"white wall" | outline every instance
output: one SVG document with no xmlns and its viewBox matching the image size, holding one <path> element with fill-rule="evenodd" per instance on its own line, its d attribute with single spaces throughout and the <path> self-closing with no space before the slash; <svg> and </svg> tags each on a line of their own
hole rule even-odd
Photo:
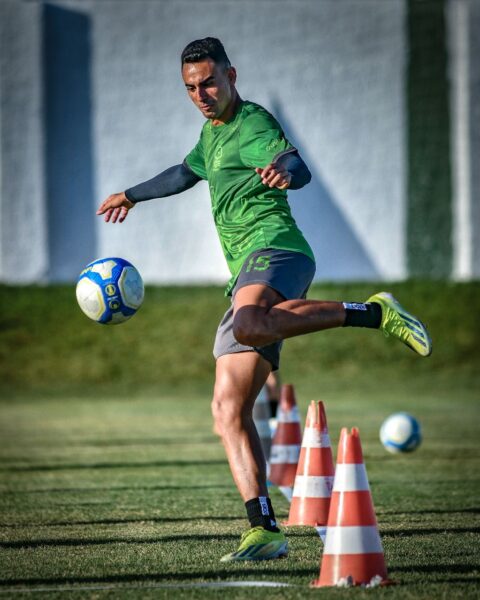
<svg viewBox="0 0 480 600">
<path fill-rule="evenodd" d="M 478 156 L 480 156 L 480 72 L 478 68 L 478 58 L 480 54 L 480 39 L 478 34 L 480 25 L 480 2 L 476 0 L 450 0 L 447 6 L 447 13 L 450 65 L 449 73 L 451 89 L 450 101 L 451 105 L 452 166 L 453 196 L 453 247 L 454 253 L 453 276 L 459 280 L 467 280 L 480 275 L 480 172 L 478 168 Z"/>
<path fill-rule="evenodd" d="M 190 40 L 209 35 L 220 37 L 238 71 L 238 89 L 243 97 L 260 103 L 277 114 L 292 140 L 298 145 L 313 173 L 313 181 L 307 188 L 289 195 L 295 215 L 317 255 L 319 279 L 397 279 L 405 276 L 405 122 L 404 93 L 405 47 L 404 0 L 299 0 L 261 1 L 179 0 L 120 2 L 115 0 L 57 1 L 57 6 L 85 12 L 91 18 L 93 59 L 93 113 L 96 198 L 85 200 L 95 205 L 109 194 L 139 182 L 182 160 L 197 140 L 203 119 L 186 96 L 180 76 L 179 54 Z M 15 142 L 15 152 L 4 150 L 14 128 L 2 133 L 2 222 L 2 273 L 3 280 L 40 278 L 45 269 L 46 244 L 42 216 L 41 116 L 38 112 L 39 86 L 39 5 L 14 2 L 16 9 L 7 15 L 6 29 L 30 10 L 30 20 L 22 23 L 22 43 L 28 45 L 13 81 L 1 74 L 3 128 L 12 114 L 23 122 L 28 115 L 25 141 Z M 203 182 L 182 195 L 137 206 L 122 226 L 96 222 L 96 255 L 118 254 L 133 261 L 149 282 L 224 282 L 228 275 L 211 217 L 207 187 Z M 25 207 L 11 208 L 8 189 L 19 190 Z M 25 85 L 33 91 L 17 105 L 12 91 Z M 66 247 L 65 264 L 73 280 L 80 267 L 72 262 Z M 35 256 L 23 267 L 30 246 L 35 247 Z M 5 229 L 16 239 L 13 253 Z M 4 171 L 15 174 L 8 188 Z M 22 158 L 13 170 L 14 155 Z M 5 113 L 5 96 L 10 104 Z"/>
<path fill-rule="evenodd" d="M 47 240 L 43 167 L 43 138 L 41 106 L 42 97 L 41 76 L 41 29 L 39 5 L 11 0 L 1 0 L 0 5 L 0 280 L 14 282 L 44 281 L 47 270 Z"/>
<path fill-rule="evenodd" d="M 94 14 L 97 180 L 99 197 L 142 180 L 183 159 L 198 137 L 203 120 L 185 95 L 179 72 L 179 54 L 187 42 L 210 34 L 221 38 L 239 74 L 238 87 L 242 96 L 260 103 L 281 116 L 282 122 L 304 154 L 315 177 L 309 189 L 290 195 L 294 211 L 316 252 L 322 278 L 401 278 L 404 274 L 404 126 L 403 81 L 404 61 L 403 2 L 354 1 L 283 1 L 280 9 L 275 2 L 226 2 L 204 1 L 118 3 L 105 1 L 96 5 Z M 98 224 L 101 254 L 124 253 L 140 266 L 149 281 L 224 280 L 227 274 L 211 220 L 207 187 L 203 183 L 184 195 L 139 206 L 121 228 Z"/>
</svg>

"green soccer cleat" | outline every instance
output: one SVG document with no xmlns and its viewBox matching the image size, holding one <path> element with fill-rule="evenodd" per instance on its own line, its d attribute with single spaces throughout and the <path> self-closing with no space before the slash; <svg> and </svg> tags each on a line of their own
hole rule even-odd
<svg viewBox="0 0 480 600">
<path fill-rule="evenodd" d="M 380 292 L 370 297 L 367 302 L 373 302 L 379 304 L 382 309 L 382 318 L 380 328 L 384 333 L 386 337 L 391 336 L 395 337 L 419 354 L 424 357 L 429 356 L 432 352 L 432 342 L 425 325 L 412 315 L 406 311 L 390 293 L 384 292 Z"/>
<path fill-rule="evenodd" d="M 238 550 L 221 558 L 221 562 L 246 561 L 254 561 L 267 560 L 282 557 L 288 555 L 288 543 L 282 531 L 274 532 L 267 530 L 260 526 L 257 526 L 243 533 L 241 537 L 241 541 Z"/>
</svg>

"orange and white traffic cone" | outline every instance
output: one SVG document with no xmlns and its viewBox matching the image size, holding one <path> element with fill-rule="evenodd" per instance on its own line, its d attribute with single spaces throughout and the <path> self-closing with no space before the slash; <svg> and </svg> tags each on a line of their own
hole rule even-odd
<svg viewBox="0 0 480 600">
<path fill-rule="evenodd" d="M 291 491 L 294 484 L 302 439 L 299 413 L 295 397 L 293 385 L 282 385 L 280 400 L 277 416 L 277 428 L 272 443 L 270 458 L 270 472 L 269 479 L 273 484 L 278 486 L 280 490 L 287 498 L 291 500 Z"/>
<path fill-rule="evenodd" d="M 293 492 L 293 496 L 288 519 L 285 525 L 309 525 L 317 527 L 324 527 L 327 523 L 335 471 L 324 405 L 321 401 L 316 402 L 312 401 L 308 410 L 300 455 Z"/>
<path fill-rule="evenodd" d="M 266 385 L 261 390 L 255 402 L 252 415 L 261 443 L 267 465 L 268 466 L 272 441 L 269 422 L 270 416 L 270 403 L 267 392 Z"/>
<path fill-rule="evenodd" d="M 366 471 L 363 461 L 363 457 L 358 428 L 352 428 L 351 434 L 343 427 L 340 437 L 333 491 L 332 495 L 325 543 L 319 579 L 311 583 L 312 587 L 335 586 L 366 585 L 370 586 L 391 583 L 387 578 L 387 571 Z"/>
</svg>

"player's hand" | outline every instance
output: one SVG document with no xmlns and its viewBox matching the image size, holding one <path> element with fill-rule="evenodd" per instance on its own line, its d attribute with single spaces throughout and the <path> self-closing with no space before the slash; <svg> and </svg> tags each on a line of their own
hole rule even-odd
<svg viewBox="0 0 480 600">
<path fill-rule="evenodd" d="M 289 187 L 291 180 L 291 174 L 285 169 L 279 165 L 272 163 L 263 168 L 256 168 L 255 171 L 262 179 L 263 184 L 271 188 L 286 189 Z"/>
<path fill-rule="evenodd" d="M 104 220 L 107 222 L 112 221 L 113 224 L 117 222 L 121 223 L 125 220 L 129 212 L 135 205 L 126 197 L 124 192 L 111 195 L 101 204 L 96 213 L 98 215 L 105 214 Z"/>
</svg>

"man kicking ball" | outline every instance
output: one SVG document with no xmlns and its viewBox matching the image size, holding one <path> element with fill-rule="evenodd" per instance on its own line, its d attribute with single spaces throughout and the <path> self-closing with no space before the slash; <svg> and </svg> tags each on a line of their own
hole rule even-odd
<svg viewBox="0 0 480 600">
<path fill-rule="evenodd" d="M 181 164 L 169 168 L 152 179 L 109 197 L 99 207 L 97 214 L 105 216 L 105 221 L 123 222 L 132 208 L 141 201 L 177 194 L 190 188 L 202 179 L 208 181 L 214 219 L 224 254 L 232 276 L 225 291 L 232 301 L 218 328 L 215 341 L 216 375 L 212 406 L 215 429 L 222 439 L 235 483 L 244 501 L 251 527 L 242 536 L 239 549 L 222 558 L 222 562 L 273 559 L 287 554 L 287 540 L 278 527 L 266 485 L 265 463 L 259 438 L 252 419 L 252 407 L 271 370 L 278 370 L 281 346 L 284 339 L 331 328 L 350 326 L 378 329 L 398 339 L 422 356 L 428 356 L 432 350 L 431 340 L 424 325 L 400 306 L 390 294 L 383 292 L 374 295 L 365 302 L 336 302 L 305 299 L 315 271 L 314 257 L 310 247 L 293 219 L 287 200 L 287 189 L 299 189 L 311 181 L 309 170 L 272 115 L 256 103 L 241 99 L 236 88 L 236 70 L 231 64 L 221 42 L 215 38 L 206 38 L 189 43 L 181 55 L 181 71 L 188 95 L 206 119 L 198 143 Z"/>
</svg>

